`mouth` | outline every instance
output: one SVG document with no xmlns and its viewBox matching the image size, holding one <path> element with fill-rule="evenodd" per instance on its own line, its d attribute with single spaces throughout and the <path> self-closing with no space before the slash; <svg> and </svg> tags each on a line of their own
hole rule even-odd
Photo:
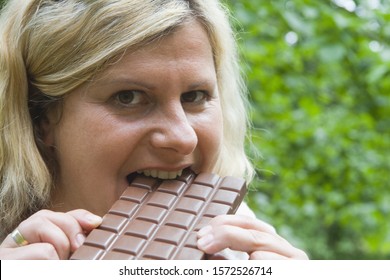
<svg viewBox="0 0 390 280">
<path fill-rule="evenodd" d="M 144 169 L 146 170 L 142 170 L 135 172 L 138 174 L 142 174 L 149 177 L 166 180 L 167 179 L 174 179 L 182 175 L 183 170 L 173 171 L 166 171 L 154 169 Z"/>
<path fill-rule="evenodd" d="M 159 169 L 151 168 L 141 169 L 137 171 L 135 171 L 127 175 L 127 179 L 128 183 L 131 183 L 138 175 L 142 175 L 148 177 L 155 178 L 153 179 L 169 180 L 178 179 L 176 178 L 180 177 L 187 172 L 194 172 L 191 167 L 192 166 L 189 165 L 185 166 L 176 168 L 168 169 L 162 169 L 164 168 Z"/>
</svg>

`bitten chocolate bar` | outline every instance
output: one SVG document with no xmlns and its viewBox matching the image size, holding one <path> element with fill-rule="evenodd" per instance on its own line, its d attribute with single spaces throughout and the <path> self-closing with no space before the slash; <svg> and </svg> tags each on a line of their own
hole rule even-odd
<svg viewBox="0 0 390 280">
<path fill-rule="evenodd" d="M 111 260 L 145 259 L 166 260 L 170 259 L 191 260 L 198 260 L 205 259 L 205 253 L 197 248 L 197 231 L 208 223 L 213 217 L 223 214 L 234 214 L 246 193 L 246 184 L 244 180 L 236 177 L 222 177 L 209 173 L 203 173 L 196 175 L 188 170 L 175 180 L 161 180 L 139 175 L 134 178 L 119 199 L 104 217 L 101 225 L 90 233 L 83 244 L 70 258 L 74 260 L 96 260 L 100 259 Z"/>
</svg>

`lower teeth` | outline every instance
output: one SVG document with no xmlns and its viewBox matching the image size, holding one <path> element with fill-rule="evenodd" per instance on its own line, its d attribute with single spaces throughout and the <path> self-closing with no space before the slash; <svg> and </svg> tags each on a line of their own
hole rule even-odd
<svg viewBox="0 0 390 280">
<path fill-rule="evenodd" d="M 174 179 L 182 175 L 182 171 L 176 172 L 169 172 L 153 170 L 145 170 L 143 171 L 137 171 L 138 174 L 144 174 L 145 176 L 149 176 L 154 178 L 165 179 Z"/>
</svg>

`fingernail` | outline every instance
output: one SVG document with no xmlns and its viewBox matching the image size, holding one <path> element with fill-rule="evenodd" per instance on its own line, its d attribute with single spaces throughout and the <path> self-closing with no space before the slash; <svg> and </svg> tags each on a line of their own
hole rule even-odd
<svg viewBox="0 0 390 280">
<path fill-rule="evenodd" d="M 198 240 L 197 244 L 199 249 L 206 250 L 209 246 L 214 240 L 214 236 L 211 234 L 207 234 Z"/>
<path fill-rule="evenodd" d="M 198 235 L 197 233 L 198 238 L 200 238 L 206 235 L 211 233 L 212 232 L 212 228 L 209 224 L 208 226 L 206 226 L 202 228 L 198 231 Z"/>
<path fill-rule="evenodd" d="M 103 219 L 99 216 L 91 214 L 90 213 L 87 217 L 88 220 L 92 225 L 97 226 L 101 224 L 102 220 Z"/>
<path fill-rule="evenodd" d="M 83 244 L 85 240 L 85 236 L 81 233 L 78 233 L 76 236 L 76 242 L 79 248 L 82 244 Z"/>
</svg>

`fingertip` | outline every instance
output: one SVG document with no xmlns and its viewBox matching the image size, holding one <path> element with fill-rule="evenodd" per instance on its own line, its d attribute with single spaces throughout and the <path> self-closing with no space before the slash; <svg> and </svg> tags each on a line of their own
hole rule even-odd
<svg viewBox="0 0 390 280">
<path fill-rule="evenodd" d="M 89 231 L 98 226 L 102 223 L 102 217 L 101 217 L 90 212 L 86 210 L 80 209 L 76 209 L 78 210 L 73 210 L 69 212 L 68 213 L 72 215 L 79 223 L 83 229 L 83 230 L 88 232 Z"/>
<path fill-rule="evenodd" d="M 213 234 L 209 233 L 210 234 L 207 234 L 198 239 L 197 244 L 198 248 L 208 254 L 212 254 L 216 252 L 216 250 L 214 250 L 214 247 L 215 239 Z"/>
<path fill-rule="evenodd" d="M 82 245 L 84 243 L 85 239 L 86 239 L 84 234 L 80 233 L 79 232 L 76 236 L 76 247 L 77 247 L 76 249 Z"/>
<path fill-rule="evenodd" d="M 99 226 L 102 222 L 102 217 L 95 215 L 91 213 L 90 213 L 86 215 L 87 222 L 92 226 L 95 227 Z"/>
<path fill-rule="evenodd" d="M 212 232 L 212 226 L 208 225 L 204 227 L 199 230 L 197 234 L 198 238 L 200 238 Z"/>
</svg>

